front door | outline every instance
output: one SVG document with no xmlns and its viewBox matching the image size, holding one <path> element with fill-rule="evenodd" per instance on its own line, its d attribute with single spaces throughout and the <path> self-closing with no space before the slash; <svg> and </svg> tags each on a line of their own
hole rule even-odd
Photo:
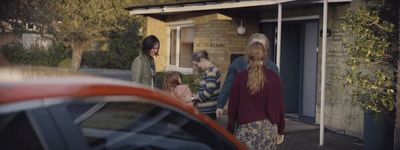
<svg viewBox="0 0 400 150">
<path fill-rule="evenodd" d="M 288 22 L 282 24 L 282 38 L 281 59 L 280 72 L 283 83 L 283 89 L 285 104 L 285 111 L 288 113 L 299 113 L 299 102 L 300 74 L 300 70 L 301 64 L 300 66 L 301 44 L 301 26 L 297 23 Z"/>
<path fill-rule="evenodd" d="M 317 59 L 318 36 L 318 22 L 309 22 L 304 24 L 304 53 L 303 60 L 302 93 L 302 97 L 301 116 L 305 119 L 310 120 L 308 121 L 314 122 L 315 115 L 316 101 L 316 91 Z"/>
<path fill-rule="evenodd" d="M 306 121 L 314 122 L 315 115 L 316 89 L 317 61 L 318 32 L 319 30 L 317 21 L 312 20 L 310 21 L 288 21 L 282 23 L 282 39 L 280 75 L 283 82 L 284 91 L 285 109 L 286 113 L 295 113 L 302 118 L 306 118 Z M 265 34 L 270 40 L 271 45 L 269 51 L 271 55 L 270 58 L 276 62 L 276 22 L 270 22 L 268 23 L 262 23 L 260 26 L 261 32 Z"/>
</svg>

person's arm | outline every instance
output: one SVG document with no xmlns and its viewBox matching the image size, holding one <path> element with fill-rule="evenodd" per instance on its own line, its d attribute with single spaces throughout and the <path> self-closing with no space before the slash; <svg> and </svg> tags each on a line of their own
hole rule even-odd
<svg viewBox="0 0 400 150">
<path fill-rule="evenodd" d="M 201 102 L 203 102 L 209 99 L 217 89 L 217 81 L 219 80 L 218 71 L 216 69 L 212 69 L 214 70 L 208 71 L 206 72 L 205 79 L 206 85 L 204 90 L 200 91 L 199 90 L 198 97 Z"/>
<path fill-rule="evenodd" d="M 179 98 L 185 102 L 190 102 L 193 95 L 189 87 L 187 86 L 189 85 L 179 85 L 174 89 L 174 93 L 176 93 Z"/>
<path fill-rule="evenodd" d="M 268 59 L 266 65 L 267 69 L 269 69 L 273 71 L 278 75 L 280 76 L 279 70 L 277 66 L 272 60 Z"/>
<path fill-rule="evenodd" d="M 271 73 L 272 74 L 273 74 L 268 82 L 269 82 L 272 84 L 270 89 L 266 92 L 268 92 L 268 100 L 272 103 L 268 104 L 271 105 L 268 107 L 272 112 L 274 119 L 275 120 L 277 121 L 278 133 L 279 135 L 283 135 L 285 124 L 284 106 L 283 89 L 282 82 L 280 78 L 277 74 Z"/>
<path fill-rule="evenodd" d="M 283 92 L 283 88 L 282 84 L 283 84 L 282 80 L 278 77 L 278 83 L 277 88 L 280 89 L 278 93 L 278 100 L 279 104 L 278 104 L 280 109 L 279 110 L 280 117 L 279 117 L 280 119 L 278 120 L 280 120 L 278 124 L 278 134 L 283 135 L 284 130 L 285 126 L 285 118 L 284 103 Z"/>
<path fill-rule="evenodd" d="M 228 106 L 228 117 L 227 130 L 231 132 L 232 133 L 234 133 L 235 124 L 237 121 L 238 116 L 237 118 L 239 104 L 240 88 L 240 80 L 239 78 L 235 78 L 234 81 L 229 98 L 230 100 Z"/>
<path fill-rule="evenodd" d="M 139 60 L 141 59 L 135 58 L 131 66 L 132 74 L 132 81 L 134 82 L 141 83 L 142 81 L 142 72 L 141 74 L 142 68 L 142 62 Z"/>
<path fill-rule="evenodd" d="M 228 68 L 228 70 L 223 86 L 219 95 L 218 98 L 217 108 L 223 109 L 222 108 L 224 107 L 228 100 L 228 98 L 230 94 L 231 88 L 235 78 L 235 77 L 237 73 L 234 64 L 232 63 Z"/>
</svg>

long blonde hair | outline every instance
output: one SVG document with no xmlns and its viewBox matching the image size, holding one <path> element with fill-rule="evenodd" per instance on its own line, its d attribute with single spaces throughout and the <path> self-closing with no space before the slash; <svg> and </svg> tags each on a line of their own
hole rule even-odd
<svg viewBox="0 0 400 150">
<path fill-rule="evenodd" d="M 249 45 L 246 51 L 247 55 L 249 59 L 248 69 L 249 73 L 248 77 L 247 86 L 251 95 L 252 95 L 262 90 L 267 79 L 264 75 L 263 71 L 264 63 L 266 55 L 266 52 L 263 44 L 259 42 L 253 42 L 253 43 Z"/>
</svg>

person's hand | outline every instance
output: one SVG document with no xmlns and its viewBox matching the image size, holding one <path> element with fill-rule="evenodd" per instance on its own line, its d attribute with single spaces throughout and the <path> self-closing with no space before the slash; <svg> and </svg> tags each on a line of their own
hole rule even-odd
<svg viewBox="0 0 400 150">
<path fill-rule="evenodd" d="M 192 97 L 192 101 L 199 100 L 199 96 L 197 94 Z"/>
<path fill-rule="evenodd" d="M 223 109 L 221 108 L 217 108 L 216 113 L 216 117 L 219 118 L 223 115 Z"/>
<path fill-rule="evenodd" d="M 277 143 L 278 145 L 283 143 L 284 139 L 284 135 L 278 135 L 277 138 Z"/>
</svg>

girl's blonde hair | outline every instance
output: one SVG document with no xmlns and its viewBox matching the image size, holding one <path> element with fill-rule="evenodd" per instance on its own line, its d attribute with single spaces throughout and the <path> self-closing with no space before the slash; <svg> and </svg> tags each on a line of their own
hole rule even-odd
<svg viewBox="0 0 400 150">
<path fill-rule="evenodd" d="M 252 95 L 258 92 L 263 89 L 265 81 L 267 80 L 263 72 L 264 63 L 266 55 L 266 52 L 263 44 L 259 42 L 252 42 L 248 47 L 246 52 L 249 60 L 248 69 L 249 73 L 248 77 L 247 86 L 251 95 Z"/>
<path fill-rule="evenodd" d="M 179 85 L 181 84 L 180 77 L 179 73 L 175 71 L 170 71 L 172 72 L 167 72 L 164 77 L 163 88 L 165 90 L 169 92 L 173 90 L 173 88 L 174 88 Z"/>
</svg>

